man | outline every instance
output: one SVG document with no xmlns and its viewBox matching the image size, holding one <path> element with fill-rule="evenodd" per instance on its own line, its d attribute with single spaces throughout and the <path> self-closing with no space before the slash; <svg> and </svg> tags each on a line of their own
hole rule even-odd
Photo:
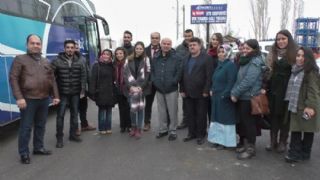
<svg viewBox="0 0 320 180">
<path fill-rule="evenodd" d="M 153 32 L 150 37 L 151 39 L 151 44 L 147 47 L 146 47 L 145 51 L 147 55 L 150 60 L 151 64 L 153 63 L 153 59 L 155 56 L 160 50 L 160 33 L 158 32 Z M 150 94 L 145 97 L 146 101 L 145 114 L 145 119 L 143 131 L 149 131 L 151 127 L 150 125 L 151 121 L 152 109 L 152 105 L 154 100 L 155 94 L 155 89 L 152 85 L 151 92 L 151 94 Z"/>
<path fill-rule="evenodd" d="M 184 36 L 184 40 L 176 49 L 176 53 L 183 59 L 184 59 L 190 55 L 188 54 L 190 54 L 188 45 L 190 40 L 193 38 L 193 31 L 191 29 L 187 29 L 186 31 L 185 29 L 183 36 Z M 185 100 L 184 98 L 182 99 L 183 105 L 182 103 L 183 116 L 181 124 L 176 128 L 180 129 L 183 129 L 187 127 L 186 113 L 185 106 Z"/>
<path fill-rule="evenodd" d="M 207 114 L 208 99 L 211 81 L 212 71 L 213 67 L 209 56 L 203 51 L 201 51 L 201 40 L 198 38 L 192 38 L 189 43 L 189 49 L 190 55 L 184 59 L 183 64 L 183 68 L 182 79 L 180 88 L 181 96 L 185 98 L 185 104 L 186 116 L 188 124 L 188 136 L 183 140 L 186 142 L 191 140 L 197 138 L 197 144 L 200 145 L 205 142 L 207 118 L 206 116 Z"/>
<path fill-rule="evenodd" d="M 50 93 L 53 93 L 53 105 L 59 104 L 59 96 L 56 82 L 54 76 L 53 70 L 51 69 L 49 61 L 45 58 L 41 57 L 42 43 L 39 36 L 31 34 L 27 38 L 27 54 L 16 56 L 13 62 L 10 73 L 10 82 L 13 94 L 16 99 L 16 102 L 21 114 L 18 142 L 18 147 L 22 165 L 23 164 L 30 164 L 29 150 L 28 146 L 31 134 L 32 124 L 34 124 L 33 147 L 33 155 L 50 155 L 51 151 L 45 149 L 43 141 L 44 139 L 45 127 L 48 111 Z"/>
<path fill-rule="evenodd" d="M 159 129 L 156 138 L 160 138 L 165 136 L 169 134 L 168 140 L 171 141 L 176 140 L 177 137 L 176 130 L 178 119 L 178 84 L 180 80 L 181 76 L 181 61 L 180 57 L 175 54 L 172 49 L 172 41 L 168 38 L 164 38 L 161 42 L 161 50 L 159 54 L 155 58 L 152 64 L 151 71 L 151 78 L 156 90 L 156 95 L 158 106 L 158 111 Z M 169 131 L 168 128 L 168 115 L 170 119 Z"/>
<path fill-rule="evenodd" d="M 61 101 L 57 113 L 57 127 L 56 125 L 57 131 L 56 135 L 57 141 L 56 148 L 63 148 L 63 137 L 64 117 L 67 105 L 68 104 L 70 108 L 70 122 L 69 139 L 70 141 L 81 142 L 81 139 L 76 135 L 76 131 L 78 127 L 78 112 L 80 96 L 84 97 L 85 90 L 86 80 L 85 68 L 79 57 L 75 55 L 75 46 L 76 44 L 74 40 L 66 40 L 64 43 L 64 52 L 59 53 L 58 57 L 51 63 L 55 73 L 61 99 Z"/>
<path fill-rule="evenodd" d="M 126 52 L 128 56 L 132 54 L 134 50 L 134 47 L 131 42 L 132 42 L 132 33 L 130 31 L 126 30 L 125 32 L 124 30 L 123 39 L 123 46 L 121 47 L 125 48 Z"/>
<path fill-rule="evenodd" d="M 75 135 L 80 136 L 80 132 L 82 131 L 91 131 L 97 129 L 89 124 L 87 118 L 88 99 L 87 97 L 89 82 L 90 69 L 89 62 L 86 58 L 81 55 L 80 50 L 78 43 L 76 43 L 75 50 L 75 54 L 83 64 L 85 68 L 86 80 L 86 92 L 84 97 L 80 98 L 79 105 L 79 115 L 81 123 L 81 130 L 78 128 Z"/>
</svg>

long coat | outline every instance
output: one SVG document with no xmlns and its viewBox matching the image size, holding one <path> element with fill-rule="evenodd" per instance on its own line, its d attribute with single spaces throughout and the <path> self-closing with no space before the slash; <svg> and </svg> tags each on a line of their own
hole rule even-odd
<svg viewBox="0 0 320 180">
<path fill-rule="evenodd" d="M 99 62 L 94 64 L 92 68 L 92 72 L 89 89 L 90 94 L 93 96 L 95 101 L 98 106 L 113 106 L 115 103 L 114 84 L 115 77 L 114 74 L 114 67 L 112 63 L 105 63 Z"/>
<path fill-rule="evenodd" d="M 211 98 L 212 105 L 211 112 L 212 112 L 211 117 L 212 121 L 227 125 L 231 125 L 236 123 L 236 113 L 235 104 L 231 101 L 230 96 L 230 92 L 236 80 L 237 74 L 237 69 L 236 65 L 229 60 L 226 60 L 222 62 L 219 62 L 217 67 L 212 77 L 212 83 L 211 90 L 213 94 Z"/>
<path fill-rule="evenodd" d="M 319 106 L 320 98 L 320 78 L 318 72 L 314 71 L 309 72 L 311 73 L 305 74 L 299 93 L 299 96 L 297 109 L 297 113 L 290 113 L 290 131 L 315 132 L 319 131 L 320 125 L 320 104 Z M 306 120 L 302 118 L 303 112 L 305 107 L 309 107 L 315 110 L 316 114 L 315 116 L 308 120 Z"/>
<path fill-rule="evenodd" d="M 270 81 L 270 91 L 268 97 L 269 95 L 269 100 L 271 115 L 272 116 L 284 117 L 287 111 L 288 106 L 288 102 L 284 100 L 287 87 L 291 72 L 291 65 L 289 64 L 287 59 L 282 58 L 282 59 L 275 61 Z"/>
</svg>

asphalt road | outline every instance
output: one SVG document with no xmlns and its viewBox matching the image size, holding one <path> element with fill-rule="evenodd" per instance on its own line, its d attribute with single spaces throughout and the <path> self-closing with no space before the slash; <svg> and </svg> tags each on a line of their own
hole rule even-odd
<svg viewBox="0 0 320 180">
<path fill-rule="evenodd" d="M 0 180 L 98 180 L 102 179 L 111 180 L 208 180 L 216 179 L 227 180 L 257 180 L 298 180 L 302 179 L 307 180 L 316 180 L 320 179 L 320 151 L 319 134 L 315 137 L 312 156 L 310 161 L 294 165 L 284 163 L 283 154 L 265 152 L 264 148 L 268 140 L 267 132 L 263 131 L 263 136 L 257 138 L 257 155 L 253 159 L 242 161 L 237 160 L 235 152 L 228 150 L 216 150 L 212 148 L 206 143 L 200 146 L 194 141 L 185 143 L 181 140 L 187 135 L 187 130 L 178 130 L 178 140 L 173 142 L 169 142 L 166 137 L 162 139 L 156 139 L 157 115 L 156 103 L 153 107 L 152 131 L 143 134 L 143 137 L 139 140 L 129 137 L 128 134 L 121 134 L 119 127 L 118 108 L 113 108 L 113 122 L 112 120 L 113 131 L 113 135 L 99 135 L 94 131 L 82 133 L 81 137 L 84 141 L 80 143 L 69 142 L 66 135 L 64 148 L 60 149 L 55 149 L 55 111 L 51 110 L 48 119 L 45 140 L 45 147 L 53 151 L 52 156 L 35 156 L 31 155 L 31 165 L 20 165 L 17 149 L 17 145 L 18 123 L 0 129 Z M 90 123 L 97 125 L 97 107 L 90 101 L 88 116 Z M 65 134 L 68 134 L 69 115 L 67 113 L 65 123 Z M 32 140 L 29 147 L 32 151 Z M 181 109 L 179 113 L 181 119 Z"/>
</svg>

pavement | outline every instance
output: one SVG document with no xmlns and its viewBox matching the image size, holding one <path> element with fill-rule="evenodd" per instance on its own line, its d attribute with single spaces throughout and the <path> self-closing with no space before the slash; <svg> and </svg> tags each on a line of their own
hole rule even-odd
<svg viewBox="0 0 320 180">
<path fill-rule="evenodd" d="M 55 109 L 51 109 L 49 114 L 46 128 L 45 143 L 45 147 L 53 151 L 52 156 L 37 156 L 31 155 L 31 165 L 20 165 L 17 148 L 18 122 L 0 129 L 0 180 L 98 180 L 102 179 L 111 180 L 124 180 L 128 179 L 137 180 L 210 180 L 216 179 L 223 180 L 297 180 L 320 180 L 320 151 L 319 134 L 315 136 L 311 160 L 296 164 L 289 164 L 284 162 L 284 154 L 266 152 L 264 148 L 268 141 L 268 132 L 264 130 L 262 136 L 257 138 L 257 154 L 253 159 L 242 161 L 236 159 L 236 153 L 231 150 L 217 150 L 210 147 L 208 143 L 201 145 L 197 145 L 196 141 L 184 142 L 182 140 L 187 134 L 187 130 L 178 130 L 178 139 L 175 141 L 168 141 L 167 137 L 156 139 L 157 119 L 156 101 L 153 107 L 153 113 L 151 122 L 152 130 L 149 132 L 145 132 L 140 140 L 129 137 L 127 133 L 124 134 L 120 133 L 118 107 L 113 108 L 112 131 L 112 135 L 100 135 L 95 131 L 82 132 L 81 137 L 84 142 L 78 143 L 68 141 L 69 116 L 68 112 L 65 117 L 65 144 L 64 148 L 60 149 L 55 148 L 56 141 L 55 136 L 55 120 L 56 114 Z M 91 124 L 97 125 L 97 114 L 98 109 L 93 102 L 89 102 L 88 119 Z M 32 152 L 32 141 L 30 141 L 30 149 Z M 181 108 L 178 113 L 181 120 Z"/>
</svg>

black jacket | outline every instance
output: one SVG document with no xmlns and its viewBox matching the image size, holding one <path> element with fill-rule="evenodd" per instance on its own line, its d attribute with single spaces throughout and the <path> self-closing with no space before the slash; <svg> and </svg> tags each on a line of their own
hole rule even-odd
<svg viewBox="0 0 320 180">
<path fill-rule="evenodd" d="M 116 103 L 115 100 L 114 88 L 115 88 L 114 82 L 115 80 L 114 67 L 112 63 L 105 63 L 99 62 L 94 64 L 92 68 L 92 72 L 90 81 L 89 92 L 95 101 L 98 106 L 112 106 Z"/>
<path fill-rule="evenodd" d="M 59 94 L 66 95 L 71 95 L 80 94 L 80 93 L 85 91 L 86 81 L 86 73 L 85 68 L 83 64 L 77 55 L 74 55 L 72 61 L 71 66 L 69 66 L 69 64 L 67 60 L 67 58 L 64 52 L 60 53 L 59 54 L 55 60 L 53 60 L 51 64 L 55 74 L 58 87 L 59 91 Z"/>
<path fill-rule="evenodd" d="M 177 54 L 172 51 L 171 51 L 166 55 L 168 56 L 163 56 L 161 52 L 155 57 L 153 62 L 151 65 L 151 79 L 156 90 L 162 93 L 169 93 L 178 90 L 178 84 L 181 78 L 182 69 L 181 64 L 182 60 L 181 59 Z"/>
<path fill-rule="evenodd" d="M 188 68 L 188 63 L 191 56 L 189 56 L 183 60 L 183 70 L 181 83 L 180 87 L 180 91 L 186 93 L 187 98 L 188 97 L 195 98 L 199 98 L 203 97 L 202 94 L 205 93 L 209 94 L 209 91 L 211 86 L 211 82 L 213 67 L 212 61 L 211 57 L 204 52 L 202 51 L 198 57 L 196 57 L 196 61 L 194 65 L 190 74 L 189 75 Z"/>
</svg>

